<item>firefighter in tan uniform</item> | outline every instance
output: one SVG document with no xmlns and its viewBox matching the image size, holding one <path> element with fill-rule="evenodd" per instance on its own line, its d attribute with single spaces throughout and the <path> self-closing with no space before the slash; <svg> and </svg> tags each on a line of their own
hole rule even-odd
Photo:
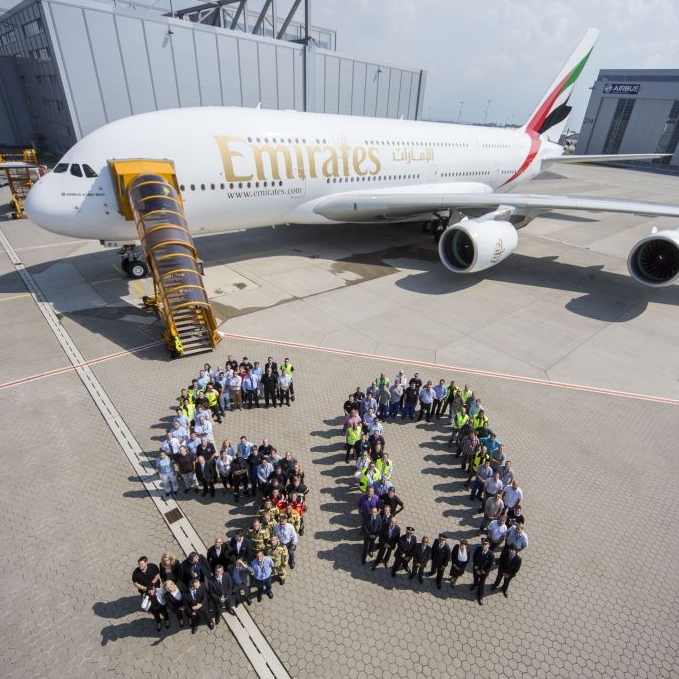
<svg viewBox="0 0 679 679">
<path fill-rule="evenodd" d="M 279 515 L 280 513 L 277 507 L 273 505 L 271 499 L 266 499 L 263 504 L 262 508 L 258 511 L 258 517 L 261 521 L 267 512 L 274 523 L 278 521 Z"/>
<path fill-rule="evenodd" d="M 273 535 L 270 543 L 265 553 L 274 561 L 274 572 L 278 578 L 280 584 L 284 585 L 287 573 L 288 557 L 288 551 L 286 547 L 280 543 L 279 538 L 275 535 Z"/>
<path fill-rule="evenodd" d="M 248 531 L 247 536 L 251 541 L 253 548 L 253 553 L 256 553 L 260 550 L 265 550 L 270 537 L 270 533 L 268 529 L 263 527 L 259 519 L 255 519 L 252 526 Z"/>
</svg>

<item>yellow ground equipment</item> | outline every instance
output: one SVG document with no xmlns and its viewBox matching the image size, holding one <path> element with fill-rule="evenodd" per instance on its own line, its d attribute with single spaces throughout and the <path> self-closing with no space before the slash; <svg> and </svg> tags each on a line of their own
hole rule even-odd
<svg viewBox="0 0 679 679">
<path fill-rule="evenodd" d="M 12 217 L 16 219 L 25 217 L 24 208 L 25 199 L 30 189 L 33 185 L 46 170 L 44 166 L 38 166 L 36 154 L 32 148 L 20 150 L 0 151 L 0 171 L 5 177 L 12 194 Z"/>
</svg>

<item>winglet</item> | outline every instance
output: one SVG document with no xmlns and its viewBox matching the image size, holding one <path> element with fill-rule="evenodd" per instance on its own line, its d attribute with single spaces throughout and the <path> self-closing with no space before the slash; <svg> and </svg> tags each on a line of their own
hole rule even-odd
<svg viewBox="0 0 679 679">
<path fill-rule="evenodd" d="M 578 45 L 523 128 L 527 132 L 546 136 L 550 141 L 558 142 L 560 136 L 571 109 L 568 102 L 576 81 L 583 69 L 590 55 L 599 34 L 598 30 L 590 28 Z"/>
</svg>

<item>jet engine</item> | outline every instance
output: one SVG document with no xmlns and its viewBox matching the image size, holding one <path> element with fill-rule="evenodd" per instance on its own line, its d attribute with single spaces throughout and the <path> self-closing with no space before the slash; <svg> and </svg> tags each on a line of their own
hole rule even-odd
<svg viewBox="0 0 679 679">
<path fill-rule="evenodd" d="M 491 267 L 506 259 L 516 248 L 518 241 L 517 231 L 509 221 L 495 219 L 506 215 L 498 211 L 478 218 L 464 220 L 446 228 L 439 241 L 439 255 L 444 266 L 454 273 L 475 273 Z"/>
<path fill-rule="evenodd" d="M 639 282 L 652 287 L 662 287 L 674 283 L 679 277 L 679 230 L 670 231 L 666 230 L 657 232 L 639 241 L 632 249 L 629 255 L 627 264 L 630 275 Z"/>
</svg>

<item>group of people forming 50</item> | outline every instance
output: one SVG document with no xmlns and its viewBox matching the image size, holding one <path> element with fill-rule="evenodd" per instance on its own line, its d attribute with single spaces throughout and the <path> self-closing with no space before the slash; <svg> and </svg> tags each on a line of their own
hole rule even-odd
<svg viewBox="0 0 679 679">
<path fill-rule="evenodd" d="M 304 519 L 308 506 L 305 500 L 309 490 L 304 481 L 304 471 L 290 451 L 281 456 L 267 438 L 258 446 L 241 437 L 236 449 L 226 440 L 217 454 L 213 438 L 204 433 L 196 437 L 201 403 L 187 413 L 187 402 L 195 405 L 200 385 L 182 391 L 179 408 L 155 464 L 167 496 L 178 491 L 177 475 L 181 476 L 185 492 L 199 492 L 198 482 L 203 486 L 203 496 L 215 496 L 215 483 L 221 481 L 224 493 L 233 492 L 237 502 L 242 487 L 247 497 L 256 498 L 256 515 L 248 530 L 238 529 L 228 542 L 219 535 L 205 555 L 192 552 L 182 563 L 169 552 L 163 554 L 158 564 L 151 563 L 146 556 L 140 557 L 132 576 L 133 584 L 142 596 L 141 607 L 154 616 L 158 632 L 171 625 L 169 612 L 173 612 L 182 628 L 188 622 L 194 634 L 202 621 L 212 630 L 224 611 L 235 616 L 235 608 L 242 603 L 251 604 L 254 589 L 259 602 L 264 594 L 273 599 L 272 582 L 274 578 L 284 586 L 288 568 L 295 569 L 298 538 L 304 534 Z M 197 380 L 203 380 L 208 365 Z"/>
<path fill-rule="evenodd" d="M 408 380 L 401 369 L 391 384 L 383 372 L 364 392 L 360 387 L 345 400 L 343 433 L 346 437 L 346 463 L 356 460 L 356 477 L 361 494 L 356 504 L 362 521 L 363 544 L 362 563 L 375 556 L 370 568 L 374 571 L 381 563 L 387 568 L 393 553 L 392 578 L 405 568 L 411 580 L 416 578 L 422 584 L 424 575 L 435 576 L 436 587 L 441 590 L 446 568 L 452 588 L 471 564 L 473 579 L 469 590 L 475 590 L 478 603 L 482 605 L 487 577 L 497 563 L 498 571 L 490 590 L 500 589 L 506 598 L 510 582 L 518 574 L 522 561 L 521 554 L 529 544 L 522 507 L 523 495 L 511 461 L 506 458 L 503 445 L 489 425 L 489 419 L 479 397 L 466 385 L 461 389 L 452 381 L 440 380 L 435 387 L 431 381 L 424 384 L 418 373 Z M 414 527 L 407 526 L 403 535 L 397 516 L 406 507 L 393 486 L 394 464 L 387 452 L 383 422 L 393 419 L 428 421 L 448 417 L 452 426 L 451 445 L 465 477 L 464 487 L 470 490 L 469 502 L 479 503 L 478 513 L 484 514 L 475 536 L 483 538 L 473 549 L 466 538 L 451 546 L 443 532 L 431 543 L 426 535 L 417 541 Z M 499 559 L 495 554 L 500 549 Z"/>
</svg>

